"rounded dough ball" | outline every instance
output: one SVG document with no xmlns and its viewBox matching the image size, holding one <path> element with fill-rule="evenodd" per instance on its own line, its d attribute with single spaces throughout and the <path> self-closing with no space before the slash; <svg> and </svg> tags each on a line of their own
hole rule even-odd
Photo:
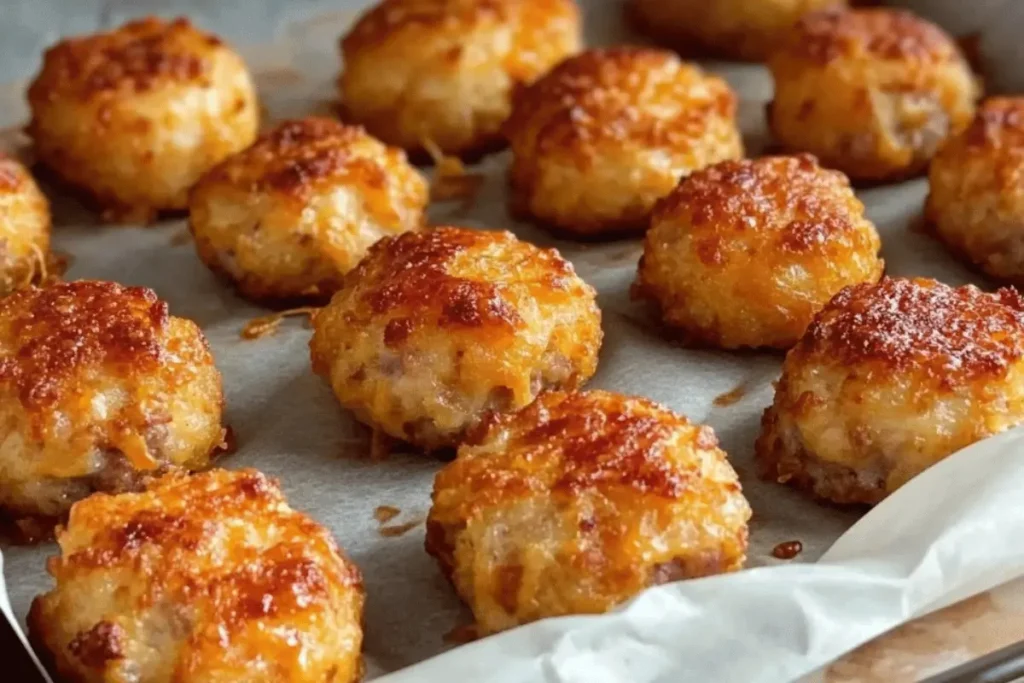
<svg viewBox="0 0 1024 683">
<path fill-rule="evenodd" d="M 971 120 L 978 91 L 977 83 L 954 41 L 936 26 L 905 11 L 886 9 L 860 9 L 845 11 L 827 11 L 808 14 L 787 33 L 778 50 L 772 53 L 769 63 L 775 86 L 775 96 L 769 108 L 768 122 L 778 142 L 788 150 L 814 153 L 826 167 L 842 170 L 855 181 L 880 182 L 908 177 L 921 173 L 944 138 L 962 129 Z"/>
<path fill-rule="evenodd" d="M 48 201 L 24 166 L 16 160 L 0 152 L 0 296 L 4 296 L 17 289 L 42 279 L 51 261 L 50 246 L 51 219 Z"/>
<path fill-rule="evenodd" d="M 565 61 L 518 95 L 505 129 L 513 154 L 510 176 L 513 210 L 533 217 L 557 230 L 583 237 L 644 230 L 654 201 L 671 191 L 681 177 L 720 160 L 743 157 L 742 142 L 735 118 L 737 99 L 725 81 L 679 60 L 672 52 L 630 47 L 587 51 Z"/>
<path fill-rule="evenodd" d="M 756 444 L 756 457 L 762 476 L 813 492 L 816 496 L 833 502 L 874 504 L 941 459 L 977 441 L 1024 421 L 1024 298 L 1013 288 L 985 294 L 973 286 L 953 288 L 929 279 L 884 279 L 879 284 L 863 284 L 844 289 L 823 309 L 800 342 L 787 354 L 773 404 L 762 418 L 762 433 Z"/>
<path fill-rule="evenodd" d="M 331 303 L 315 316 L 311 352 L 314 371 L 328 379 L 342 405 L 352 411 L 358 419 L 390 435 L 430 450 L 452 446 L 490 410 L 515 410 L 531 402 L 542 389 L 576 389 L 594 374 L 602 335 L 595 291 L 581 280 L 556 251 L 521 242 L 509 233 L 443 227 L 381 239 L 349 275 Z"/>
<path fill-rule="evenodd" d="M 788 348 L 797 342 L 817 311 L 845 286 L 879 279 L 883 271 L 878 234 L 842 173 L 822 169 L 810 155 L 723 162 L 690 176 L 656 206 L 644 245 L 633 295 L 654 301 L 665 323 L 681 332 L 688 342 L 729 348 L 750 347 Z"/>
<path fill-rule="evenodd" d="M 144 477 L 178 469 L 195 470 L 209 465 L 213 452 L 222 445 L 225 434 L 221 424 L 223 401 L 221 378 L 202 332 L 194 322 L 168 315 L 167 305 L 150 290 L 97 281 L 77 281 L 21 290 L 0 300 L 0 508 L 17 516 L 60 516 L 71 504 L 95 491 L 119 492 L 137 488 Z"/>
<path fill-rule="evenodd" d="M 28 130 L 40 160 L 65 181 L 92 196 L 111 220 L 152 220 L 158 211 L 185 209 L 188 191 L 198 178 L 219 161 L 254 142 L 259 115 L 252 81 L 243 60 L 217 38 L 198 30 L 185 18 L 169 22 L 150 17 L 131 22 L 113 31 L 63 40 L 45 52 L 41 70 L 27 91 L 32 117 Z"/>
<path fill-rule="evenodd" d="M 845 6 L 845 0 L 631 0 L 627 11 L 643 31 L 650 34 L 685 53 L 701 52 L 744 60 L 757 61 L 765 59 L 777 45 L 786 31 L 805 13 L 829 7 Z"/>
<path fill-rule="evenodd" d="M 479 630 L 488 634 L 546 617 L 606 611 L 650 585 L 737 570 L 745 560 L 750 509 L 736 476 L 710 427 L 698 425 L 649 400 L 600 391 L 580 393 L 545 392 L 533 404 L 516 413 L 493 416 L 436 477 L 425 545 L 475 616 Z"/>
<path fill-rule="evenodd" d="M 420 153 L 431 143 L 446 154 L 474 157 L 503 145 L 500 128 L 510 112 L 512 93 L 521 85 L 532 81 L 562 59 L 580 50 L 581 34 L 579 10 L 573 0 L 383 0 L 363 15 L 341 42 L 343 68 L 339 81 L 342 104 L 348 118 L 363 125 L 383 141 Z"/>
<path fill-rule="evenodd" d="M 359 570 L 341 553 L 328 530 L 288 506 L 278 484 L 255 470 L 232 471 L 216 470 L 189 477 L 169 475 L 150 484 L 144 492 L 113 496 L 97 494 L 73 506 L 67 527 L 58 533 L 60 552 L 47 566 L 57 585 L 34 601 L 28 618 L 30 636 L 58 673 L 72 681 L 107 682 L 244 681 L 248 683 L 352 683 L 360 678 L 361 619 L 364 597 Z"/>
<path fill-rule="evenodd" d="M 403 151 L 386 146 L 357 128 L 319 117 L 284 122 L 249 148 L 227 159 L 201 179 L 190 194 L 190 226 L 200 258 L 212 269 L 232 281 L 246 297 L 259 301 L 307 299 L 324 300 L 340 287 L 343 275 L 356 265 L 371 245 L 383 236 L 421 228 L 428 199 L 427 182 L 407 161 Z"/>
<path fill-rule="evenodd" d="M 971 125 L 962 133 L 947 140 L 936 155 L 929 168 L 930 191 L 926 205 L 926 216 L 931 229 L 955 253 L 993 278 L 1024 287 L 1024 98 L 995 98 L 984 102 Z"/>
</svg>

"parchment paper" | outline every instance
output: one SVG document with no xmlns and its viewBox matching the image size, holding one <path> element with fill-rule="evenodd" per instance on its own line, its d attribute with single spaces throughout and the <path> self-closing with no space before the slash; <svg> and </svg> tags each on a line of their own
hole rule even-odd
<svg viewBox="0 0 1024 683">
<path fill-rule="evenodd" d="M 471 170 L 486 175 L 482 191 L 468 209 L 457 202 L 433 207 L 434 221 L 513 230 L 522 238 L 559 248 L 598 291 L 606 337 L 593 386 L 649 396 L 715 429 L 739 474 L 753 509 L 748 567 L 760 569 L 650 590 L 613 616 L 555 619 L 475 643 L 391 677 L 387 681 L 756 681 L 781 681 L 800 676 L 906 619 L 1024 573 L 1024 551 L 1002 541 L 1024 533 L 1023 469 L 1014 466 L 1023 433 L 995 439 L 942 463 L 878 507 L 831 549 L 822 563 L 811 566 L 864 511 L 822 506 L 789 489 L 755 479 L 750 457 L 762 410 L 770 403 L 782 356 L 775 353 L 732 353 L 683 349 L 663 339 L 646 310 L 627 297 L 640 251 L 639 239 L 590 246 L 556 241 L 529 225 L 514 222 L 505 210 L 505 153 Z M 154 288 L 176 315 L 196 319 L 209 338 L 225 380 L 228 421 L 237 434 L 238 451 L 219 462 L 224 468 L 255 467 L 279 478 L 292 504 L 328 526 L 363 571 L 368 598 L 365 622 L 365 654 L 370 678 L 411 665 L 451 648 L 442 635 L 471 620 L 423 548 L 423 525 L 397 536 L 383 537 L 372 512 L 383 504 L 403 511 L 389 526 L 423 519 L 434 474 L 444 463 L 426 456 L 400 453 L 382 461 L 370 461 L 368 433 L 339 408 L 326 384 L 309 370 L 308 331 L 298 320 L 286 321 L 275 336 L 247 341 L 238 336 L 247 320 L 267 313 L 238 298 L 199 263 L 181 219 L 149 227 L 105 227 L 75 201 L 49 193 L 54 201 L 56 248 L 73 256 L 69 278 L 101 278 Z M 254 70 L 270 119 L 333 111 L 336 42 L 352 15 L 339 14 L 292 26 L 273 44 L 242 50 Z M 913 230 L 927 187 L 920 180 L 859 193 L 881 234 L 889 273 L 933 276 L 953 285 L 977 280 L 928 238 Z M 727 78 L 742 96 L 741 119 L 750 156 L 764 148 L 763 104 L 770 98 L 770 82 L 760 66 L 707 65 Z M 4 547 L 8 588 L 14 612 L 23 619 L 32 597 L 50 586 L 43 563 L 54 547 Z M 622 24 L 618 2 L 587 3 L 588 40 L 595 45 L 631 40 Z M 0 109 L 12 125 L 24 119 L 20 85 L 0 92 Z M 769 555 L 776 543 L 799 539 L 805 550 L 794 561 L 780 562 Z M 715 405 L 715 398 L 739 388 L 740 400 L 728 406 Z"/>
</svg>

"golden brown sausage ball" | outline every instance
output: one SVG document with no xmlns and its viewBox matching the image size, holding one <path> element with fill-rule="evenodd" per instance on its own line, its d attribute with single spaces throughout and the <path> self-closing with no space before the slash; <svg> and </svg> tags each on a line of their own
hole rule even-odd
<svg viewBox="0 0 1024 683">
<path fill-rule="evenodd" d="M 31 636 L 59 674 L 72 681 L 169 683 L 183 681 L 267 683 L 351 683 L 360 677 L 361 616 L 364 598 L 359 571 L 341 552 L 327 529 L 289 507 L 276 482 L 253 469 L 234 472 L 216 470 L 189 477 L 169 475 L 152 483 L 145 492 L 113 496 L 97 494 L 73 506 L 67 527 L 58 533 L 61 556 L 52 558 L 48 566 L 57 586 L 34 600 L 28 619 Z"/>
<path fill-rule="evenodd" d="M 936 155 L 929 168 L 930 193 L 926 205 L 926 215 L 933 232 L 962 258 L 994 278 L 1024 287 L 1024 98 L 995 98 L 984 102 L 971 125 L 963 132 L 947 140 Z"/>
<path fill-rule="evenodd" d="M 223 443 L 221 377 L 215 366 L 204 335 L 192 321 L 168 315 L 167 305 L 148 289 L 98 281 L 76 281 L 20 290 L 0 300 L 0 508 L 19 516 L 60 516 L 71 504 L 95 491 L 121 492 L 139 487 L 142 478 L 172 470 L 202 468 L 210 462 L 211 454 Z"/>
<path fill-rule="evenodd" d="M 745 560 L 750 510 L 735 473 L 709 427 L 691 424 L 687 419 L 651 401 L 602 391 L 578 393 L 547 392 L 518 413 L 495 415 L 481 425 L 472 441 L 460 448 L 456 459 L 437 474 L 428 522 L 426 546 L 474 614 L 479 628 L 485 635 L 549 616 L 604 612 L 650 585 L 737 570 Z"/>
<path fill-rule="evenodd" d="M 881 241 L 872 223 L 864 217 L 864 208 L 841 173 L 822 169 L 809 154 L 723 162 L 687 177 L 672 193 L 657 204 L 646 237 L 633 294 L 656 303 L 666 324 L 679 330 L 688 342 L 729 348 L 748 347 L 788 348 L 797 342 L 816 312 L 845 286 L 881 278 L 884 263 L 878 256 Z"/>
<path fill-rule="evenodd" d="M 514 410 L 527 405 L 544 389 L 576 389 L 594 374 L 602 336 L 595 292 L 554 249 L 540 249 L 507 233 L 444 227 L 381 239 L 349 275 L 329 305 L 315 315 L 311 352 L 314 371 L 329 380 L 340 402 L 360 420 L 392 436 L 431 450 L 453 445 L 489 410 Z"/>
<path fill-rule="evenodd" d="M 701 52 L 733 58 L 756 61 L 764 60 L 776 46 L 795 21 L 808 12 L 847 4 L 845 0 L 631 0 L 628 12 L 642 30 L 662 40 L 686 53 Z"/>
<path fill-rule="evenodd" d="M 773 404 L 765 413 L 755 455 L 763 476 L 813 492 L 818 497 L 839 503 L 877 503 L 919 473 L 954 452 L 1024 421 L 1024 298 L 1013 288 L 987 294 L 972 286 L 953 288 L 929 279 L 884 279 L 879 284 L 863 284 L 844 289 L 820 312 L 802 339 L 787 355 Z"/>
<path fill-rule="evenodd" d="M 0 297 L 14 290 L 39 280 L 45 272 L 50 255 L 51 216 L 47 200 L 25 167 L 15 159 L 0 153 Z"/>
<path fill-rule="evenodd" d="M 188 190 L 202 174 L 222 159 L 254 142 L 259 117 L 253 84 L 243 60 L 217 38 L 196 29 L 186 18 L 169 21 L 147 18 L 131 22 L 113 31 L 66 39 L 46 51 L 41 70 L 27 92 L 33 119 L 28 128 L 40 160 L 66 181 L 92 195 L 111 220 L 151 220 L 159 210 L 186 209 Z"/>
<path fill-rule="evenodd" d="M 412 152 L 422 152 L 430 142 L 446 154 L 474 157 L 502 145 L 500 127 L 510 113 L 512 92 L 522 84 L 530 83 L 563 58 L 580 50 L 580 13 L 573 0 L 382 0 L 358 20 L 341 44 L 344 66 L 338 83 L 346 117 L 365 126 L 374 136 Z"/>
<path fill-rule="evenodd" d="M 955 42 L 938 27 L 907 12 L 889 9 L 861 9 L 845 11 L 827 11 L 808 14 L 789 31 L 769 62 L 775 85 L 775 96 L 769 110 L 769 124 L 777 140 L 788 150 L 814 153 L 826 167 L 840 169 L 856 181 L 881 182 L 915 175 L 922 172 L 942 140 L 966 126 L 972 117 L 978 86 Z"/>
<path fill-rule="evenodd" d="M 737 99 L 725 81 L 679 60 L 673 53 L 654 49 L 626 47 L 588 51 L 565 61 L 518 95 L 505 129 L 513 154 L 510 178 L 514 211 L 530 215 L 561 231 L 582 236 L 643 230 L 654 202 L 669 192 L 681 177 L 720 160 L 743 157 L 742 143 L 735 119 Z"/>
<path fill-rule="evenodd" d="M 360 129 L 319 117 L 284 122 L 248 149 L 232 156 L 204 176 L 190 194 L 190 226 L 200 258 L 212 269 L 232 281 L 244 295 L 254 300 L 326 299 L 341 286 L 342 276 L 357 264 L 370 246 L 383 236 L 421 228 L 428 197 L 427 183 L 398 148 L 387 147 Z"/>
</svg>

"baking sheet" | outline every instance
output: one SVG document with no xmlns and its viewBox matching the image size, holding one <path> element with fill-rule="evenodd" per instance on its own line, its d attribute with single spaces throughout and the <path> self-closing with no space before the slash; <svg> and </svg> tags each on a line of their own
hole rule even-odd
<svg viewBox="0 0 1024 683">
<path fill-rule="evenodd" d="M 576 617 L 549 621 L 468 646 L 389 680 L 686 680 L 785 680 L 804 673 L 915 614 L 1024 572 L 1024 558 L 1004 558 L 996 565 L 987 548 L 966 547 L 986 537 L 945 533 L 960 520 L 992 512 L 985 501 L 956 495 L 958 516 L 943 516 L 927 484 L 951 490 L 937 468 L 866 517 L 867 529 L 831 550 L 831 564 L 811 565 L 864 511 L 818 505 L 794 491 L 755 479 L 751 459 L 761 413 L 769 403 L 782 358 L 778 353 L 734 353 L 683 349 L 662 338 L 645 308 L 628 299 L 640 250 L 639 240 L 590 245 L 561 242 L 507 216 L 504 197 L 507 156 L 502 153 L 471 170 L 485 175 L 483 187 L 471 207 L 455 202 L 433 207 L 432 219 L 484 228 L 507 228 L 536 243 L 557 246 L 598 291 L 606 338 L 592 386 L 645 395 L 714 427 L 739 474 L 753 509 L 748 567 L 793 566 L 667 586 L 649 591 L 613 617 Z M 443 463 L 417 454 L 396 454 L 381 462 L 368 459 L 369 434 L 341 411 L 326 384 L 310 372 L 307 345 L 310 332 L 297 320 L 286 321 L 274 336 L 246 341 L 238 335 L 245 322 L 267 312 L 236 297 L 197 260 L 182 219 L 144 228 L 99 226 L 88 210 L 50 191 L 55 204 L 55 247 L 73 257 L 69 278 L 99 278 L 152 287 L 170 304 L 171 313 L 197 320 L 209 338 L 226 383 L 227 419 L 238 438 L 238 451 L 219 462 L 224 468 L 256 467 L 280 479 L 291 503 L 328 526 L 364 573 L 367 595 L 364 647 L 369 678 L 414 664 L 452 647 L 442 636 L 471 620 L 424 549 L 422 524 L 398 535 L 382 536 L 374 508 L 390 505 L 402 510 L 388 527 L 423 520 L 434 474 Z M 254 72 L 270 118 L 333 112 L 336 42 L 352 15 L 342 13 L 291 26 L 274 44 L 242 49 Z M 931 275 L 953 285 L 978 280 L 925 236 L 913 230 L 927 189 L 923 180 L 860 192 L 880 233 L 889 274 Z M 753 65 L 708 64 L 708 68 L 726 77 L 741 95 L 740 118 L 750 156 L 766 145 L 762 111 L 771 91 L 766 71 Z M 14 612 L 23 619 L 32 597 L 50 586 L 43 563 L 54 547 L 4 547 L 8 588 Z M 588 41 L 594 45 L 632 40 L 621 23 L 618 2 L 587 3 Z M 12 125 L 25 118 L 20 86 L 0 92 L 0 110 Z M 776 543 L 801 540 L 803 553 L 789 563 L 770 555 Z M 995 469 L 1013 460 L 988 442 L 982 447 Z M 738 401 L 726 406 L 714 400 L 740 387 Z M 997 517 L 977 523 L 1017 525 L 1020 519 Z M 1009 471 L 999 481 L 1016 481 Z"/>
</svg>

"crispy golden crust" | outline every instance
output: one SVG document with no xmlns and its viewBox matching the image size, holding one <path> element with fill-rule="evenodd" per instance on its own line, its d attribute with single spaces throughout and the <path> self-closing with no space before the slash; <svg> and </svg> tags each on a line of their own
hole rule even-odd
<svg viewBox="0 0 1024 683">
<path fill-rule="evenodd" d="M 573 0 L 383 0 L 363 15 L 341 42 L 344 65 L 339 84 L 346 114 L 385 142 L 416 152 L 423 149 L 424 140 L 429 140 L 445 153 L 461 155 L 492 147 L 501 140 L 500 127 L 509 112 L 512 93 L 519 85 L 531 82 L 564 57 L 578 51 L 581 39 L 579 11 Z"/>
<path fill-rule="evenodd" d="M 594 373 L 602 336 L 594 292 L 553 249 L 543 250 L 503 233 L 444 227 L 382 239 L 347 277 L 330 304 L 315 316 L 311 353 L 314 370 L 329 379 L 341 403 L 363 421 L 397 437 L 430 449 L 452 445 L 490 409 L 516 409 L 529 403 L 542 388 L 576 388 Z"/>
<path fill-rule="evenodd" d="M 33 138 L 39 158 L 62 179 L 93 196 L 113 219 L 150 219 L 159 210 L 185 208 L 187 191 L 200 175 L 228 155 L 251 144 L 256 134 L 258 114 L 254 88 L 242 59 L 215 37 L 197 30 L 186 18 L 169 21 L 146 17 L 109 32 L 65 39 L 46 51 L 41 69 L 27 92 L 33 117 L 27 130 Z"/>
<path fill-rule="evenodd" d="M 113 496 L 97 494 L 73 506 L 68 526 L 58 536 L 61 553 L 47 565 L 57 587 L 35 599 L 28 619 L 31 636 L 51 658 L 57 673 L 74 681 L 228 681 L 348 682 L 357 680 L 360 672 L 361 616 L 364 597 L 359 571 L 340 551 L 327 529 L 289 508 L 276 482 L 253 470 L 234 472 L 215 470 L 188 478 L 170 475 L 155 481 L 142 493 Z"/>
<path fill-rule="evenodd" d="M 933 231 L 955 254 L 992 277 L 1019 286 L 1024 285 L 1024 98 L 1000 98 L 991 98 L 983 103 L 971 125 L 960 134 L 947 140 L 936 155 L 929 169 L 930 192 L 926 205 L 926 216 Z"/>
<path fill-rule="evenodd" d="M 789 150 L 813 152 L 825 166 L 840 169 L 856 181 L 875 182 L 893 180 L 921 173 L 943 139 L 961 130 L 971 119 L 979 87 L 954 41 L 935 25 L 906 12 L 889 9 L 862 9 L 843 11 L 825 11 L 806 15 L 787 33 L 778 50 L 772 53 L 769 63 L 775 83 L 775 98 L 769 109 L 769 123 L 778 141 Z"/>
<path fill-rule="evenodd" d="M 865 284 L 844 289 L 820 312 L 798 345 L 787 356 L 773 406 L 766 411 L 755 453 L 763 475 L 811 491 L 823 498 L 842 503 L 876 503 L 930 465 L 974 442 L 1024 421 L 1024 298 L 1012 288 L 985 294 L 973 286 L 952 288 L 932 280 L 884 279 L 876 285 Z"/>
<path fill-rule="evenodd" d="M 821 169 L 813 157 L 803 155 L 792 157 L 766 157 L 753 161 L 725 161 L 691 175 L 655 206 L 633 295 L 654 301 L 665 323 L 681 331 L 689 342 L 732 348 L 765 346 L 788 349 L 800 338 L 815 313 L 845 286 L 881 278 L 884 264 L 878 257 L 881 242 L 872 224 L 864 216 L 864 208 L 841 173 Z"/>
<path fill-rule="evenodd" d="M 670 52 L 645 48 L 613 48 L 588 51 L 566 60 L 531 86 L 518 91 L 505 131 L 514 154 L 510 177 L 515 208 L 566 232 L 586 235 L 642 229 L 655 201 L 671 190 L 680 177 L 719 160 L 742 157 L 742 142 L 735 122 L 736 98 L 725 82 L 681 61 Z"/>
<path fill-rule="evenodd" d="M 422 228 L 428 196 L 427 181 L 408 163 L 402 150 L 387 147 L 358 128 L 320 117 L 284 122 L 258 140 L 252 147 L 227 159 L 204 176 L 190 194 L 190 225 L 201 260 L 214 270 L 233 282 L 245 296 L 260 301 L 325 300 L 340 287 L 343 275 L 358 263 L 369 246 L 384 236 Z"/>
<path fill-rule="evenodd" d="M 24 166 L 16 160 L 0 153 L 0 296 L 4 296 L 14 290 L 40 280 L 50 257 L 51 216 L 48 201 Z"/>
<path fill-rule="evenodd" d="M 0 506 L 19 514 L 58 515 L 93 490 L 120 491 L 136 487 L 142 476 L 177 468 L 202 468 L 223 440 L 221 379 L 202 333 L 193 322 L 170 316 L 166 306 L 151 290 L 95 281 L 77 281 L 21 290 L 0 300 L 0 439 Z"/>
<path fill-rule="evenodd" d="M 519 412 L 491 416 L 459 451 L 456 460 L 437 474 L 427 528 L 426 547 L 473 611 L 481 632 L 491 633 L 544 617 L 606 611 L 651 584 L 736 570 L 744 564 L 750 511 L 737 479 L 710 428 L 696 424 L 650 401 L 601 391 L 579 393 L 547 392 Z"/>
</svg>

